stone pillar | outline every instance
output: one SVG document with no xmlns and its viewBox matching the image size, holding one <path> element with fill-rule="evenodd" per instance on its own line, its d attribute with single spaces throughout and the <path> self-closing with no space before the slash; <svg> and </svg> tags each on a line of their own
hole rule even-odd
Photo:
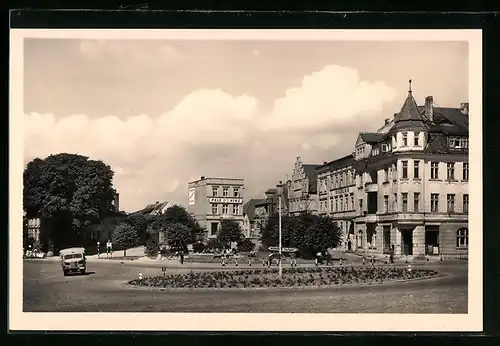
<svg viewBox="0 0 500 346">
<path fill-rule="evenodd" d="M 383 230 L 383 226 L 377 225 L 375 229 L 376 233 L 376 239 L 375 244 L 374 244 L 377 249 L 376 252 L 381 254 L 382 252 L 383 254 L 383 236 L 384 238 Z"/>
<path fill-rule="evenodd" d="M 397 256 L 401 256 L 402 251 L 401 246 L 401 233 L 399 229 L 398 228 L 394 228 L 392 229 L 391 230 L 391 249 L 393 245 L 394 247 L 394 255 Z"/>
<path fill-rule="evenodd" d="M 412 233 L 413 233 L 413 256 L 416 257 L 421 257 L 425 256 L 425 227 L 423 226 L 416 226 Z"/>
</svg>

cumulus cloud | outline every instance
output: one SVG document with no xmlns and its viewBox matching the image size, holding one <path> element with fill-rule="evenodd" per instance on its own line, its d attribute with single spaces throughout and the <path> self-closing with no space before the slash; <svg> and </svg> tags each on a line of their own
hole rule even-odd
<svg viewBox="0 0 500 346">
<path fill-rule="evenodd" d="M 289 89 L 282 98 L 278 99 L 270 111 L 263 111 L 257 99 L 250 95 L 232 95 L 221 90 L 204 89 L 194 91 L 186 96 L 174 107 L 158 116 L 138 115 L 123 119 L 111 115 L 96 119 L 80 114 L 58 120 L 51 114 L 24 114 L 25 149 L 25 161 L 59 152 L 73 152 L 104 160 L 116 171 L 114 181 L 121 197 L 121 205 L 128 211 L 133 211 L 157 200 L 168 200 L 175 203 L 187 203 L 187 182 L 202 176 L 240 176 L 246 179 L 248 197 L 261 193 L 291 172 L 295 156 L 307 153 L 306 157 L 315 162 L 329 161 L 346 152 L 339 152 L 339 145 L 348 150 L 355 140 L 352 136 L 346 139 L 343 127 L 350 126 L 355 130 L 362 130 L 364 125 L 352 120 L 356 115 L 363 115 L 379 123 L 385 116 L 379 112 L 383 104 L 394 99 L 395 91 L 382 83 L 361 81 L 358 71 L 339 66 L 330 66 L 304 77 L 301 85 Z"/>
<path fill-rule="evenodd" d="M 182 61 L 185 57 L 181 52 L 170 46 L 153 41 L 111 40 L 84 40 L 80 42 L 79 47 L 83 56 L 92 60 L 98 60 L 106 58 L 118 59 L 127 58 L 140 62 L 147 62 L 152 60 L 169 63 L 176 63 Z"/>
</svg>

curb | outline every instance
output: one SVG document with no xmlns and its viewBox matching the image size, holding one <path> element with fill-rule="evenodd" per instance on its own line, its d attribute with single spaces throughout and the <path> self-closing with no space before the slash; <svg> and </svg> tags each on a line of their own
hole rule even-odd
<svg viewBox="0 0 500 346">
<path fill-rule="evenodd" d="M 142 286 L 130 284 L 129 281 L 123 283 L 122 287 L 129 289 L 164 292 L 210 292 L 243 291 L 274 291 L 287 290 L 287 291 L 300 289 L 317 290 L 336 288 L 350 288 L 359 287 L 380 286 L 398 283 L 403 284 L 411 282 L 415 282 L 429 280 L 441 279 L 447 276 L 447 274 L 439 273 L 435 275 L 423 277 L 404 280 L 405 279 L 390 280 L 382 282 L 351 284 L 338 284 L 319 286 L 295 286 L 289 287 L 285 286 L 279 287 L 226 287 L 222 288 L 212 287 L 201 287 L 191 288 L 175 287 L 177 288 L 169 287 L 168 288 L 149 286 Z"/>
</svg>

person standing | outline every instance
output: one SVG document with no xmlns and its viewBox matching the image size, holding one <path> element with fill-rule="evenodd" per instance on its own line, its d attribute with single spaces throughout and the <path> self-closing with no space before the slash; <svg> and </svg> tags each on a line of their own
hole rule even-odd
<svg viewBox="0 0 500 346">
<path fill-rule="evenodd" d="M 182 250 L 180 253 L 180 261 L 182 265 L 184 262 L 184 254 Z"/>
<path fill-rule="evenodd" d="M 112 244 L 111 240 L 108 240 L 106 244 L 106 248 L 107 258 L 112 257 Z"/>
</svg>

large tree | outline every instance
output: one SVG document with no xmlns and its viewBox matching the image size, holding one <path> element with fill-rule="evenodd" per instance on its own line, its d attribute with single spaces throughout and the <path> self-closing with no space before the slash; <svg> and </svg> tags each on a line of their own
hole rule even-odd
<svg viewBox="0 0 500 346">
<path fill-rule="evenodd" d="M 244 237 L 242 229 L 239 223 L 231 219 L 221 220 L 220 229 L 217 234 L 217 238 L 219 243 L 229 249 L 231 243 L 234 242 L 238 243 L 242 241 Z"/>
<path fill-rule="evenodd" d="M 49 156 L 44 159 L 36 158 L 29 162 L 24 172 L 23 204 L 29 218 L 41 217 L 46 230 L 50 230 L 50 233 L 45 232 L 42 238 L 44 248 L 47 248 L 48 243 L 58 248 L 69 245 L 74 245 L 77 231 L 101 220 L 115 211 L 112 203 L 116 193 L 112 185 L 113 173 L 110 167 L 101 161 L 91 160 L 86 156 L 64 153 Z"/>
<path fill-rule="evenodd" d="M 124 222 L 128 224 L 135 229 L 139 236 L 139 240 L 140 244 L 145 244 L 148 238 L 147 233 L 148 226 L 155 220 L 152 216 L 148 215 L 144 215 L 140 213 L 129 214 L 125 219 Z"/>
<path fill-rule="evenodd" d="M 178 205 L 174 205 L 169 208 L 165 210 L 163 214 L 159 216 L 160 219 L 164 219 L 166 222 L 173 223 L 177 223 L 181 224 L 185 226 L 190 230 L 191 238 L 190 243 L 195 242 L 196 238 L 196 234 L 203 233 L 204 230 L 199 224 L 193 215 L 187 212 L 187 210 L 183 207 Z"/>
<path fill-rule="evenodd" d="M 295 247 L 299 249 L 301 257 L 310 257 L 319 251 L 324 251 L 328 249 L 337 247 L 341 241 L 341 232 L 336 223 L 331 217 L 315 215 L 308 213 L 295 216 L 282 216 L 282 247 Z M 279 227 L 277 215 L 271 215 L 263 231 L 262 238 L 262 243 L 268 246 L 277 246 L 279 242 Z"/>
<path fill-rule="evenodd" d="M 126 250 L 135 247 L 139 244 L 139 236 L 134 228 L 129 225 L 130 224 L 122 223 L 114 229 L 112 234 L 112 238 L 113 250 L 124 250 L 124 257 L 126 257 Z"/>
</svg>

